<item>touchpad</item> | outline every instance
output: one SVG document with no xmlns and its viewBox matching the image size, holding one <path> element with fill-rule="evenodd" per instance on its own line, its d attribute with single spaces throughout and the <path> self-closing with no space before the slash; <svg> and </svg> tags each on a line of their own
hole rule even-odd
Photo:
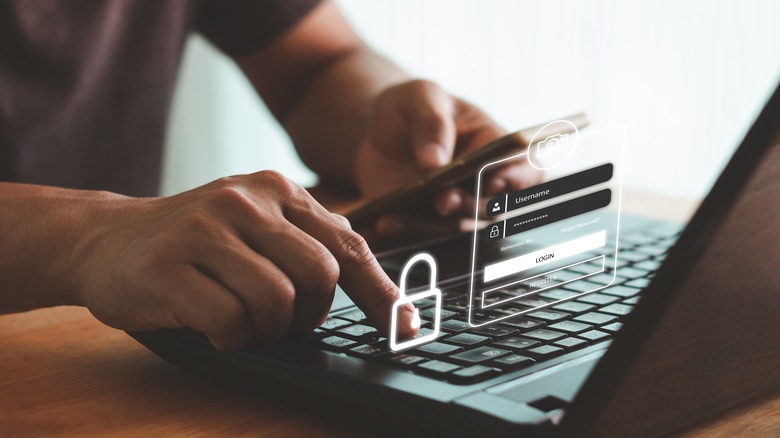
<svg viewBox="0 0 780 438">
<path fill-rule="evenodd" d="M 571 403 L 575 396 L 602 354 L 594 354 L 571 362 L 567 362 L 547 370 L 543 370 L 530 376 L 515 381 L 504 383 L 490 389 L 487 391 L 519 402 L 526 403 L 551 396 Z"/>
</svg>

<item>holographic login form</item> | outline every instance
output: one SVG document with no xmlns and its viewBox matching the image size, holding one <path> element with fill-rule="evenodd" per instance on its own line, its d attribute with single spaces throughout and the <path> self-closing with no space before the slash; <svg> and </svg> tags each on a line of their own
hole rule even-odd
<svg viewBox="0 0 780 438">
<path fill-rule="evenodd" d="M 545 138 L 534 138 L 527 150 L 517 155 L 486 164 L 479 173 L 477 184 L 477 206 L 474 219 L 482 226 L 475 227 L 472 248 L 472 264 L 469 294 L 469 323 L 475 327 L 500 321 L 523 325 L 523 317 L 545 316 L 538 312 L 553 312 L 553 307 L 607 287 L 615 283 L 618 260 L 618 238 L 620 226 L 620 203 L 625 130 L 619 126 L 582 134 L 555 135 Z M 537 185 L 503 193 L 484 193 L 482 189 L 485 177 L 509 165 L 525 163 L 544 172 L 544 181 Z"/>
</svg>

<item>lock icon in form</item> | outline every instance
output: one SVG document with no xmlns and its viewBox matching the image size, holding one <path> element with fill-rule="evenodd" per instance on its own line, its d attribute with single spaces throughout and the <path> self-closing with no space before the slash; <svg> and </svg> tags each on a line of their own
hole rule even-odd
<svg viewBox="0 0 780 438">
<path fill-rule="evenodd" d="M 398 351 L 429 342 L 435 340 L 438 336 L 440 331 L 441 317 L 442 295 L 440 290 L 436 288 L 437 268 L 436 263 L 432 256 L 426 253 L 420 253 L 411 258 L 405 265 L 401 273 L 399 288 L 400 288 L 400 297 L 393 305 L 391 318 L 390 347 L 392 351 Z M 400 306 L 429 298 L 433 298 L 435 302 L 434 327 L 432 333 L 424 336 L 416 336 L 413 338 L 399 343 L 397 338 L 398 310 Z M 430 281 L 428 290 L 409 295 L 406 294 L 406 278 L 411 267 L 419 261 L 424 261 L 430 266 Z M 419 327 L 421 323 L 419 314 L 419 310 L 416 306 L 412 322 L 413 327 Z"/>
<path fill-rule="evenodd" d="M 499 229 L 500 228 L 496 225 L 492 226 L 489 237 L 490 235 L 490 239 L 498 237 L 500 232 Z"/>
</svg>

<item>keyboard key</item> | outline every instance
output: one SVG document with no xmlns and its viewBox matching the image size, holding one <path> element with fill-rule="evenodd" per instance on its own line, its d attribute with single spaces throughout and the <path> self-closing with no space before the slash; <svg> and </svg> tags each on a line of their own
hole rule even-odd
<svg viewBox="0 0 780 438">
<path fill-rule="evenodd" d="M 561 355 L 565 352 L 563 348 L 547 345 L 541 345 L 543 346 L 533 348 L 526 351 L 526 355 L 527 354 L 533 358 L 539 360 L 544 360 Z"/>
<path fill-rule="evenodd" d="M 615 322 L 601 327 L 598 329 L 607 332 L 611 334 L 615 334 L 617 332 L 622 328 L 623 324 L 619 322 Z"/>
<path fill-rule="evenodd" d="M 544 329 L 537 329 L 523 334 L 525 335 L 523 336 L 542 341 L 553 341 L 567 336 L 563 333 Z"/>
<path fill-rule="evenodd" d="M 548 323 L 555 322 L 570 318 L 571 316 L 570 314 L 563 312 L 548 310 L 539 310 L 526 314 L 530 317 L 548 322 Z"/>
<path fill-rule="evenodd" d="M 462 351 L 462 348 L 454 345 L 451 345 L 438 342 L 432 342 L 416 348 L 416 350 L 419 354 L 429 356 L 438 356 L 450 354 L 456 352 Z"/>
<path fill-rule="evenodd" d="M 472 364 L 476 364 L 488 361 L 510 353 L 510 351 L 497 348 L 490 346 L 484 346 L 449 356 L 451 360 L 461 363 Z"/>
<path fill-rule="evenodd" d="M 322 324 L 321 328 L 327 330 L 334 330 L 351 324 L 351 322 L 346 320 L 335 318 L 329 318 Z"/>
<path fill-rule="evenodd" d="M 561 289 L 553 289 L 555 290 L 546 291 L 539 294 L 539 296 L 553 300 L 560 300 L 570 298 L 578 293 L 574 292 Z"/>
<path fill-rule="evenodd" d="M 427 328 L 423 328 L 419 329 L 418 334 L 413 337 L 413 339 L 418 339 L 422 337 L 431 335 L 434 332 L 433 329 Z M 445 337 L 449 335 L 446 332 L 440 331 L 436 339 L 440 339 Z"/>
<path fill-rule="evenodd" d="M 473 320 L 481 322 L 485 322 L 492 321 L 505 317 L 506 315 L 499 312 L 491 311 L 476 311 L 472 313 Z"/>
<path fill-rule="evenodd" d="M 594 325 L 602 325 L 617 321 L 619 319 L 613 315 L 609 315 L 596 312 L 591 312 L 575 317 L 573 320 Z"/>
<path fill-rule="evenodd" d="M 522 284 L 514 284 L 506 287 L 501 290 L 501 292 L 506 294 L 510 296 L 517 296 L 524 295 L 532 291 L 530 288 Z"/>
<path fill-rule="evenodd" d="M 609 256 L 605 258 L 604 265 L 604 271 L 608 273 L 612 272 L 615 270 L 611 267 L 615 266 L 615 260 L 613 256 Z M 619 257 L 617 262 L 617 266 L 620 270 L 620 268 L 627 267 L 630 261 L 623 257 Z M 591 262 L 592 266 L 593 265 L 597 268 L 601 268 L 603 264 L 599 261 Z"/>
<path fill-rule="evenodd" d="M 562 348 L 567 351 L 573 351 L 588 346 L 588 342 L 584 340 L 573 337 L 568 337 L 570 338 L 565 338 L 554 342 L 552 345 Z"/>
<path fill-rule="evenodd" d="M 527 307 L 534 308 L 543 306 L 551 303 L 553 301 L 539 298 L 521 298 L 513 301 L 515 304 Z"/>
<path fill-rule="evenodd" d="M 625 285 L 642 289 L 646 288 L 649 284 L 650 283 L 650 279 L 646 278 L 638 278 L 636 279 L 631 281 L 625 284 Z"/>
<path fill-rule="evenodd" d="M 618 256 L 619 259 L 624 260 L 628 262 L 641 262 L 645 260 L 649 259 L 649 255 L 634 251 L 632 248 L 631 250 L 621 251 Z"/>
<path fill-rule="evenodd" d="M 601 285 L 607 285 L 611 283 L 616 285 L 626 280 L 626 278 L 619 276 L 614 276 L 614 283 L 612 274 L 600 273 L 602 274 L 597 274 L 587 278 L 591 282 L 597 283 Z"/>
<path fill-rule="evenodd" d="M 457 345 L 471 347 L 479 346 L 490 342 L 490 338 L 473 334 L 467 333 L 461 333 L 445 339 L 445 342 Z"/>
<path fill-rule="evenodd" d="M 318 343 L 325 348 L 340 351 L 348 348 L 357 344 L 355 341 L 336 336 L 330 336 L 319 340 Z"/>
<path fill-rule="evenodd" d="M 427 299 L 417 300 L 414 302 L 414 306 L 419 309 L 426 309 L 430 307 L 432 307 L 436 305 L 436 301 L 435 299 L 425 298 Z"/>
<path fill-rule="evenodd" d="M 382 356 L 380 360 L 407 369 L 426 360 L 425 358 L 418 356 L 406 354 L 391 354 L 384 356 Z"/>
<path fill-rule="evenodd" d="M 646 270 L 650 272 L 656 271 L 660 266 L 662 262 L 658 260 L 648 260 L 638 263 L 634 264 L 633 267 L 640 269 Z"/>
<path fill-rule="evenodd" d="M 601 291 L 601 293 L 620 297 L 625 298 L 631 297 L 637 295 L 641 290 L 636 288 L 624 286 L 625 285 L 616 286 L 607 288 Z"/>
<path fill-rule="evenodd" d="M 471 330 L 471 333 L 492 338 L 494 340 L 502 339 L 519 334 L 519 331 L 516 329 L 508 327 L 503 327 L 499 325 L 489 325 L 482 327 L 478 327 Z"/>
<path fill-rule="evenodd" d="M 548 328 L 560 331 L 571 334 L 575 334 L 589 330 L 594 326 L 574 321 L 562 321 L 555 324 L 548 326 Z"/>
<path fill-rule="evenodd" d="M 568 290 L 579 292 L 579 293 L 588 292 L 598 288 L 603 285 L 595 283 L 588 281 L 583 280 L 579 280 L 570 283 L 564 284 L 562 287 Z"/>
<path fill-rule="evenodd" d="M 578 315 L 593 310 L 597 306 L 590 304 L 577 302 L 575 301 L 569 301 L 553 306 L 552 309 L 563 311 L 576 315 Z"/>
<path fill-rule="evenodd" d="M 593 330 L 578 334 L 577 337 L 585 339 L 590 343 L 593 344 L 604 341 L 610 339 L 610 334 L 597 330 Z"/>
<path fill-rule="evenodd" d="M 435 307 L 419 311 L 420 317 L 425 320 L 433 321 L 435 316 Z M 441 309 L 441 321 L 443 321 L 460 315 L 456 312 L 451 310 Z"/>
<path fill-rule="evenodd" d="M 481 365 L 475 365 L 470 367 L 458 370 L 452 373 L 450 377 L 454 382 L 463 384 L 468 383 L 475 383 L 486 379 L 499 373 L 499 371 L 493 368 Z"/>
<path fill-rule="evenodd" d="M 514 337 L 506 339 L 491 344 L 502 348 L 506 348 L 516 352 L 535 347 L 541 345 L 539 341 L 536 340 L 518 337 Z"/>
<path fill-rule="evenodd" d="M 461 368 L 461 366 L 455 365 L 450 363 L 437 360 L 430 360 L 432 361 L 425 362 L 417 366 L 417 368 L 420 372 L 433 375 L 442 376 Z"/>
<path fill-rule="evenodd" d="M 449 333 L 457 333 L 465 331 L 471 328 L 471 327 L 467 322 L 454 319 L 451 319 L 446 321 L 442 321 L 441 325 L 441 329 Z"/>
<path fill-rule="evenodd" d="M 459 296 L 454 299 L 446 301 L 443 307 L 449 310 L 460 312 L 467 312 L 469 303 L 468 299 Z"/>
<path fill-rule="evenodd" d="M 620 300 L 619 298 L 612 296 L 599 293 L 591 293 L 583 296 L 577 299 L 578 302 L 593 304 L 599 306 L 607 305 L 616 302 Z"/>
<path fill-rule="evenodd" d="M 462 306 L 456 305 L 446 305 L 442 306 L 442 310 L 443 309 L 459 313 L 460 314 L 467 314 L 468 312 L 468 306 L 466 305 Z"/>
<path fill-rule="evenodd" d="M 365 320 L 366 318 L 365 314 L 359 310 L 355 310 L 344 314 L 336 315 L 337 318 L 344 319 L 355 322 L 360 322 Z"/>
<path fill-rule="evenodd" d="M 617 269 L 617 274 L 624 277 L 635 279 L 646 276 L 648 272 L 644 270 L 628 267 L 621 267 Z"/>
<path fill-rule="evenodd" d="M 618 316 L 623 316 L 629 314 L 633 310 L 633 306 L 625 304 L 615 303 L 598 310 L 603 313 L 610 314 Z"/>
<path fill-rule="evenodd" d="M 338 335 L 354 339 L 359 339 L 368 337 L 373 335 L 377 333 L 376 328 L 370 326 L 359 324 L 349 326 L 335 330 Z"/>
<path fill-rule="evenodd" d="M 639 246 L 635 248 L 636 251 L 647 254 L 653 256 L 657 256 L 662 255 L 666 253 L 668 248 L 666 246 L 646 245 L 642 245 L 644 246 Z"/>
<path fill-rule="evenodd" d="M 526 356 L 515 354 L 509 354 L 496 359 L 489 363 L 489 365 L 498 367 L 505 370 L 514 370 L 526 367 L 534 364 L 536 362 L 531 358 Z"/>
<path fill-rule="evenodd" d="M 503 325 L 518 329 L 521 332 L 543 327 L 545 324 L 544 322 L 535 320 L 531 320 L 523 317 L 514 317 L 501 321 L 501 325 Z"/>
<path fill-rule="evenodd" d="M 387 352 L 387 350 L 376 344 L 370 345 L 363 345 L 356 347 L 350 349 L 347 353 L 353 355 L 365 358 L 373 357 Z"/>
<path fill-rule="evenodd" d="M 623 300 L 622 303 L 633 305 L 637 304 L 639 302 L 640 298 L 639 296 L 636 296 L 631 298 Z"/>
<path fill-rule="evenodd" d="M 517 315 L 523 312 L 529 311 L 534 309 L 523 305 L 518 304 L 513 301 L 511 302 L 502 304 L 497 306 L 493 309 L 495 313 L 500 314 L 504 317 Z"/>
<path fill-rule="evenodd" d="M 515 295 L 513 294 L 495 291 L 485 295 L 482 305 L 484 307 L 488 307 L 491 305 L 507 301 L 513 299 Z"/>
<path fill-rule="evenodd" d="M 599 268 L 594 269 L 594 264 L 598 265 L 600 268 L 601 262 L 599 258 L 590 263 L 583 263 L 566 268 L 566 270 L 576 273 L 578 277 L 584 275 L 592 274 L 593 272 L 598 270 Z"/>
</svg>

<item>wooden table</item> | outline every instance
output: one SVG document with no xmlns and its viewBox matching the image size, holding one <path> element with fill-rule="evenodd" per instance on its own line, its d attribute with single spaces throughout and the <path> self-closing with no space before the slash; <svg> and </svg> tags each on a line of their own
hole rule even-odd
<svg viewBox="0 0 780 438">
<path fill-rule="evenodd" d="M 60 307 L 0 317 L 0 437 L 36 437 L 49 435 L 86 436 L 262 436 L 349 437 L 368 436 L 367 432 L 319 415 L 223 388 L 174 367 L 159 359 L 124 333 L 107 327 L 98 322 L 84 308 Z M 780 437 L 780 393 L 750 403 L 680 433 L 679 437 Z M 691 204 L 644 194 L 640 202 L 636 196 L 624 197 L 626 211 L 639 210 L 665 212 L 667 218 L 686 216 L 691 210 Z"/>
</svg>

